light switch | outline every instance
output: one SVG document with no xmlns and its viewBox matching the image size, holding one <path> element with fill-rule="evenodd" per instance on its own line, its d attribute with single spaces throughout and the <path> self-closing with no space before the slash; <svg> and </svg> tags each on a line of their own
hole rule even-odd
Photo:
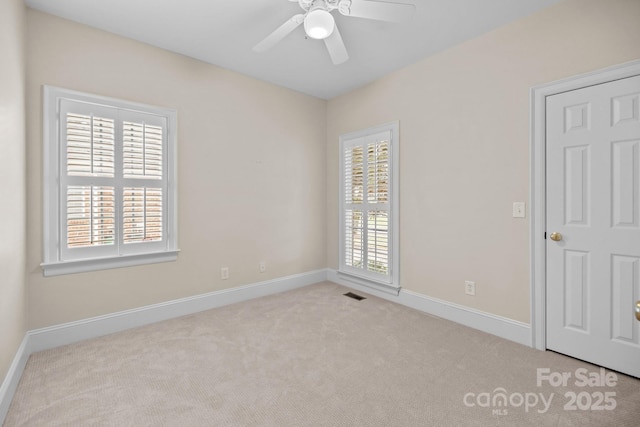
<svg viewBox="0 0 640 427">
<path fill-rule="evenodd" d="M 513 217 L 516 218 L 524 218 L 526 215 L 525 202 L 514 202 L 513 205 Z"/>
</svg>

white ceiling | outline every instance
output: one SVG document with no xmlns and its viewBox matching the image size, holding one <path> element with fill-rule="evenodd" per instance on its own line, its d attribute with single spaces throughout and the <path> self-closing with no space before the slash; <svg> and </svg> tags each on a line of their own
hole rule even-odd
<svg viewBox="0 0 640 427">
<path fill-rule="evenodd" d="M 342 16 L 336 9 L 333 13 L 350 57 L 348 61 L 340 65 L 333 65 L 322 41 L 306 39 L 302 25 L 272 49 L 263 53 L 255 53 L 251 48 L 292 16 L 302 12 L 298 4 L 287 0 L 24 0 L 29 7 L 185 55 L 266 81 L 321 98 L 327 99 L 340 95 L 374 80 L 386 74 L 558 2 L 560 0 L 392 0 L 399 3 L 412 3 L 416 5 L 416 13 L 407 24 L 396 24 Z"/>
</svg>

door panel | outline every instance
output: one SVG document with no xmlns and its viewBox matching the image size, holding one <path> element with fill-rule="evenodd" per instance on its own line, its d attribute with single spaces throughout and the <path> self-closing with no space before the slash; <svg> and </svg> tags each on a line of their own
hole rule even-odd
<svg viewBox="0 0 640 427">
<path fill-rule="evenodd" d="M 638 228 L 639 224 L 639 214 L 640 209 L 638 203 L 640 199 L 640 185 L 633 185 L 640 181 L 639 175 L 640 157 L 640 140 L 633 140 L 631 141 L 621 141 L 613 143 L 612 164 L 613 223 L 613 227 L 627 227 Z"/>
<path fill-rule="evenodd" d="M 564 327 L 575 329 L 588 333 L 588 298 L 589 290 L 588 281 L 589 253 L 578 251 L 565 251 L 565 256 L 564 305 Z"/>
<path fill-rule="evenodd" d="M 640 345 L 640 341 L 638 333 L 638 328 L 634 328 L 634 313 L 630 310 L 625 309 L 628 305 L 628 301 L 635 301 L 640 300 L 639 289 L 640 291 L 640 257 L 633 257 L 614 255 L 612 258 L 612 292 L 613 297 L 612 302 L 613 339 L 625 343 L 633 345 Z"/>
<path fill-rule="evenodd" d="M 589 184 L 590 170 L 590 153 L 589 146 L 574 146 L 565 148 L 564 159 L 565 157 L 565 175 L 564 180 L 566 188 L 565 189 L 565 215 L 566 213 L 565 223 L 575 225 L 588 225 L 590 208 L 589 203 L 590 188 Z"/>
<path fill-rule="evenodd" d="M 640 378 L 640 322 L 635 318 L 634 307 L 640 296 L 640 75 L 551 96 L 546 99 L 547 235 L 555 231 L 563 236 L 560 240 L 546 239 L 547 266 L 546 289 L 547 325 L 547 348 L 635 376 Z"/>
</svg>

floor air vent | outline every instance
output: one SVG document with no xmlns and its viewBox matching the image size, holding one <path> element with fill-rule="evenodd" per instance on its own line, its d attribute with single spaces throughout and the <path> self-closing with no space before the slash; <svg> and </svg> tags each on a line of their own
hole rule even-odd
<svg viewBox="0 0 640 427">
<path fill-rule="evenodd" d="M 359 301 L 366 299 L 365 297 L 355 294 L 351 292 L 350 292 L 343 294 L 343 295 L 356 300 Z"/>
</svg>

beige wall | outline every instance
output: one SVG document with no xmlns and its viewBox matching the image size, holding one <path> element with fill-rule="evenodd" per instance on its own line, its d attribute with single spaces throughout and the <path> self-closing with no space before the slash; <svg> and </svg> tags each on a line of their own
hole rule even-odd
<svg viewBox="0 0 640 427">
<path fill-rule="evenodd" d="M 566 0 L 558 5 L 422 61 L 328 103 L 178 55 L 31 10 L 27 14 L 27 240 L 28 328 L 36 328 L 316 269 L 337 266 L 337 141 L 340 134 L 399 119 L 401 130 L 401 284 L 407 289 L 528 323 L 529 319 L 529 281 L 528 220 L 510 218 L 512 201 L 529 201 L 529 90 L 532 86 L 640 57 L 640 3 L 636 0 Z M 178 109 L 179 119 L 179 245 L 182 250 L 178 262 L 47 278 L 43 278 L 40 270 L 42 238 L 41 131 L 41 85 L 46 84 Z M 469 298 L 463 294 L 463 280 L 476 280 L 478 296 Z M 219 267 L 230 266 L 231 280 L 219 280 Z M 261 259 L 268 262 L 267 274 L 259 274 L 256 266 Z"/>
<path fill-rule="evenodd" d="M 0 198 L 2 205 L 0 212 L 0 384 L 2 383 L 25 333 L 25 291 L 24 287 L 25 241 L 25 146 L 24 75 L 25 71 L 24 52 L 24 14 L 25 10 L 22 0 L 3 0 L 0 4 L 0 71 L 0 184 Z"/>
<path fill-rule="evenodd" d="M 27 16 L 27 93 L 28 247 L 27 266 L 29 329 L 37 328 L 294 274 L 325 268 L 325 127 L 326 101 L 258 81 L 223 69 L 29 9 Z M 179 199 L 179 245 L 181 252 L 177 262 L 45 278 L 39 266 L 42 260 L 42 184 L 41 93 L 43 84 L 178 109 Z M 220 281 L 221 266 L 230 267 L 230 280 Z M 259 274 L 257 263 L 267 261 L 267 273 Z"/>
<path fill-rule="evenodd" d="M 512 202 L 529 200 L 529 91 L 532 86 L 640 58 L 640 0 L 567 0 L 536 14 L 501 28 L 389 75 L 365 87 L 329 101 L 327 112 L 327 259 L 330 268 L 338 268 L 337 220 L 338 160 L 338 138 L 340 134 L 395 120 L 400 120 L 401 286 L 412 291 L 527 323 L 530 319 L 529 254 L 529 220 L 511 218 Z M 476 281 L 477 295 L 472 297 L 464 295 L 464 280 Z"/>
</svg>

